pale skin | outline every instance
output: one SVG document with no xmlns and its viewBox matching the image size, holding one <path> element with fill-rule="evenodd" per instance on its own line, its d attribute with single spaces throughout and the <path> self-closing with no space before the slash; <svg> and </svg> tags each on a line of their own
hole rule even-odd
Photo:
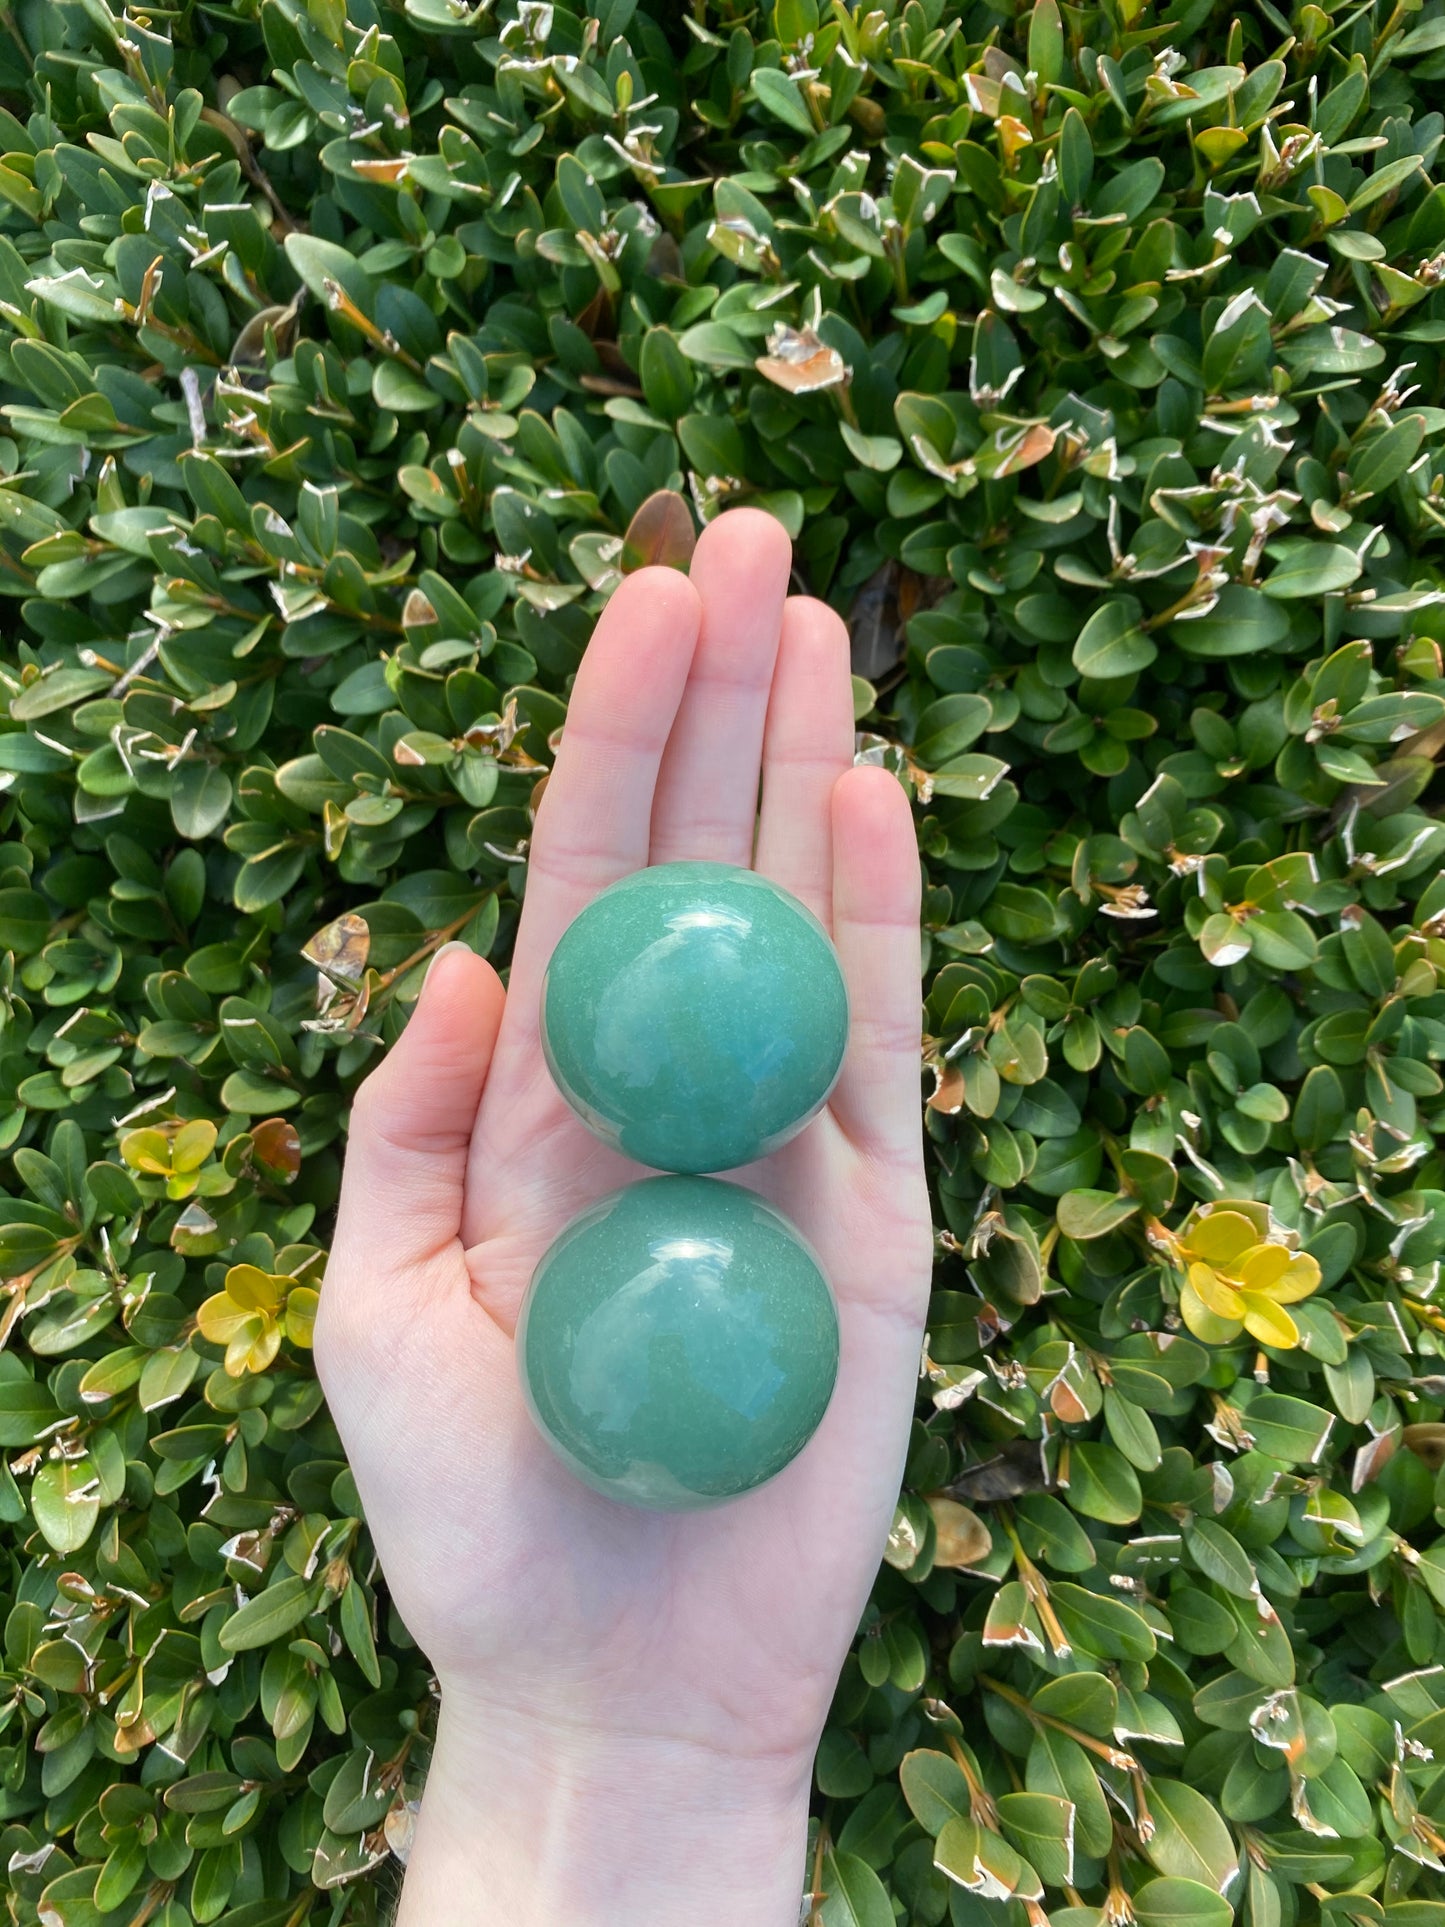
<svg viewBox="0 0 1445 1927">
<path fill-rule="evenodd" d="M 439 1735 L 402 1894 L 397 1927 L 662 1926 L 684 1920 L 795 1927 L 804 1888 L 810 1768 L 841 1664 L 858 1627 L 894 1510 L 913 1410 L 933 1248 L 919 1125 L 919 867 L 908 798 L 887 771 L 855 767 L 847 639 L 842 621 L 820 601 L 790 595 L 787 535 L 759 510 L 721 515 L 701 536 L 689 574 L 653 568 L 629 576 L 608 603 L 577 676 L 556 765 L 538 812 L 509 986 L 467 949 L 439 952 L 403 1036 L 358 1092 L 338 1219 L 316 1333 L 317 1366 L 349 1455 L 391 1596 L 441 1684 Z M 820 1256 L 840 1303 L 841 1357 L 836 1393 L 815 1439 L 776 1480 L 726 1507 L 665 1516 L 626 1508 L 583 1487 L 552 1454 L 527 1417 L 516 1377 L 512 1332 L 535 1261 L 574 1214 L 641 1171 L 591 1137 L 550 1084 L 538 1044 L 538 998 L 547 958 L 562 931 L 599 889 L 640 867 L 687 857 L 753 865 L 798 895 L 831 929 L 849 986 L 853 1025 L 843 1071 L 827 1110 L 787 1147 L 732 1177 L 766 1194 L 801 1228 Z"/>
</svg>

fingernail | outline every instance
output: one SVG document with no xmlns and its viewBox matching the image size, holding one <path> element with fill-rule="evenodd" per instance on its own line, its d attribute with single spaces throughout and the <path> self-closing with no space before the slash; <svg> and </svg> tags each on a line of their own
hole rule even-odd
<svg viewBox="0 0 1445 1927">
<path fill-rule="evenodd" d="M 471 947 L 461 939 L 452 939 L 438 948 L 428 964 L 427 975 L 429 979 L 432 970 L 440 959 L 451 953 L 462 951 L 470 953 Z"/>
</svg>

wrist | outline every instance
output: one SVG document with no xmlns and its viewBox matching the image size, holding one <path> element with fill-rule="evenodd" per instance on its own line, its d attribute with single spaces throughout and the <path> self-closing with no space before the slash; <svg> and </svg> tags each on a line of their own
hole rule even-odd
<svg viewBox="0 0 1445 1927">
<path fill-rule="evenodd" d="M 804 1884 L 811 1760 L 744 1760 L 690 1741 L 541 1725 L 536 1719 L 462 1708 L 445 1699 L 395 1927 L 544 1927 L 565 1919 L 571 1927 L 671 1927 L 681 1919 L 725 1919 L 739 1927 L 796 1927 Z"/>
</svg>

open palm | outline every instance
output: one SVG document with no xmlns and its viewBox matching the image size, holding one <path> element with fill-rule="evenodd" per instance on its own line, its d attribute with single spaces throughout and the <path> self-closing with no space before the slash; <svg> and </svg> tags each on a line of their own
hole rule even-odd
<svg viewBox="0 0 1445 1927">
<path fill-rule="evenodd" d="M 444 1707 L 521 1734 L 596 1732 L 806 1774 L 841 1664 L 867 1597 L 898 1490 L 912 1408 L 932 1251 L 919 1125 L 918 864 L 907 798 L 890 774 L 852 767 L 853 726 L 846 632 L 824 604 L 787 596 L 790 548 L 780 525 L 756 510 L 723 515 L 701 536 L 690 575 L 650 568 L 627 578 L 608 604 L 577 676 L 558 759 L 538 814 L 509 988 L 470 951 L 440 955 L 404 1036 L 357 1096 L 336 1236 L 317 1328 L 317 1358 L 395 1603 L 440 1678 Z M 597 891 L 640 866 L 684 857 L 753 865 L 802 898 L 832 932 L 849 986 L 853 1025 L 843 1072 L 827 1110 L 779 1153 L 733 1176 L 779 1204 L 817 1250 L 839 1300 L 842 1346 L 836 1395 L 814 1440 L 776 1480 L 727 1507 L 657 1515 L 619 1505 L 576 1482 L 531 1426 L 517 1381 L 511 1334 L 536 1259 L 573 1215 L 642 1171 L 594 1139 L 558 1096 L 543 1065 L 537 1024 L 542 973 L 559 935 Z"/>
</svg>

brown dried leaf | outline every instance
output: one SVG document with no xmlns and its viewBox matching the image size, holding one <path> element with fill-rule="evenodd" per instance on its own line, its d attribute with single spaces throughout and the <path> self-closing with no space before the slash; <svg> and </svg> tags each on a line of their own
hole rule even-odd
<svg viewBox="0 0 1445 1927">
<path fill-rule="evenodd" d="M 589 392 L 609 397 L 622 397 L 641 399 L 644 393 L 637 381 L 605 375 L 585 373 L 578 377 L 580 386 Z"/>
<path fill-rule="evenodd" d="M 514 742 L 496 757 L 499 767 L 520 771 L 547 770 L 549 766 L 530 755 L 519 742 Z"/>
<path fill-rule="evenodd" d="M 401 619 L 405 629 L 436 624 L 439 620 L 438 613 L 428 597 L 420 589 L 414 588 L 408 593 L 403 609 Z"/>
<path fill-rule="evenodd" d="M 1445 1422 L 1421 1422 L 1404 1426 L 1400 1441 L 1433 1472 L 1439 1471 L 1445 1464 Z"/>
<path fill-rule="evenodd" d="M 383 1831 L 386 1842 L 393 1855 L 403 1867 L 408 1863 L 414 1839 L 419 1802 L 404 1800 L 399 1794 L 383 1821 Z"/>
<path fill-rule="evenodd" d="M 348 985 L 342 990 L 324 974 L 318 977 L 317 1018 L 302 1021 L 301 1029 L 319 1034 L 357 1033 L 360 1029 L 368 1011 L 373 988 L 380 981 L 374 971 L 367 971 L 358 986 Z"/>
<path fill-rule="evenodd" d="M 696 534 L 691 513 L 683 495 L 667 490 L 658 490 L 648 497 L 634 514 L 625 536 L 621 560 L 624 575 L 653 564 L 686 570 L 696 544 Z"/>
<path fill-rule="evenodd" d="M 956 1115 L 962 1110 L 965 1099 L 964 1079 L 962 1070 L 956 1061 L 934 1065 L 935 1088 L 927 1101 L 928 1108 L 944 1115 Z"/>
<path fill-rule="evenodd" d="M 796 330 L 781 324 L 768 337 L 769 354 L 756 359 L 755 367 L 767 379 L 791 394 L 810 394 L 843 384 L 849 379 L 850 371 L 838 351 L 824 344 L 813 329 Z"/>
<path fill-rule="evenodd" d="M 205 1235 L 217 1229 L 216 1221 L 200 1203 L 193 1199 L 186 1206 L 176 1220 L 175 1228 L 197 1235 Z"/>
<path fill-rule="evenodd" d="M 646 266 L 646 277 L 681 287 L 688 286 L 686 271 L 679 246 L 675 238 L 664 230 L 657 235 L 652 242 Z"/>
<path fill-rule="evenodd" d="M 302 949 L 302 956 L 326 975 L 354 985 L 360 981 L 369 957 L 370 933 L 365 919 L 353 912 L 346 912 L 316 933 Z"/>
<path fill-rule="evenodd" d="M 265 337 L 268 327 L 273 332 L 278 353 L 285 355 L 291 347 L 304 289 L 286 306 L 268 306 L 259 310 L 248 319 L 238 334 L 232 348 L 229 363 L 233 366 L 265 366 Z"/>
<path fill-rule="evenodd" d="M 281 1118 L 270 1118 L 256 1124 L 252 1130 L 253 1151 L 257 1162 L 288 1183 L 299 1171 L 301 1160 L 301 1147 L 298 1133 L 290 1122 Z"/>
<path fill-rule="evenodd" d="M 1044 460 L 1053 449 L 1056 437 L 1053 429 L 1046 424 L 1038 423 L 1026 428 L 1015 447 L 1011 448 L 995 472 L 996 478 L 1012 475 Z"/>
<path fill-rule="evenodd" d="M 1022 147 L 1032 143 L 1033 135 L 1027 124 L 1016 116 L 1009 114 L 1000 114 L 997 121 L 999 143 L 1003 153 L 1006 166 L 1011 166 L 1015 156 Z"/>
<path fill-rule="evenodd" d="M 927 1501 L 934 1520 L 937 1538 L 934 1566 L 960 1568 L 976 1565 L 988 1556 L 992 1547 L 991 1535 L 983 1520 L 968 1507 L 942 1494 L 930 1496 Z"/>
<path fill-rule="evenodd" d="M 575 319 L 578 326 L 600 351 L 605 346 L 615 350 L 614 327 L 614 311 L 612 299 L 606 288 L 600 284 L 597 292 Z"/>
<path fill-rule="evenodd" d="M 996 1503 L 1030 1493 L 1050 1490 L 1054 1483 L 1046 1467 L 1042 1442 L 1021 1439 L 1012 1442 L 993 1458 L 979 1465 L 967 1468 L 947 1488 L 947 1495 L 966 1502 Z"/>
<path fill-rule="evenodd" d="M 1062 1423 L 1085 1423 L 1091 1414 L 1078 1391 L 1065 1374 L 1061 1373 L 1050 1389 L 1050 1405 L 1054 1415 Z"/>
<path fill-rule="evenodd" d="M 974 111 L 990 118 L 997 118 L 1001 108 L 1001 82 L 993 76 L 971 72 L 963 76 L 967 100 Z"/>
<path fill-rule="evenodd" d="M 117 1724 L 111 1738 L 111 1743 L 117 1756 L 127 1757 L 139 1754 L 144 1747 L 153 1743 L 156 1737 L 155 1730 L 148 1720 L 142 1716 L 125 1726 Z"/>
<path fill-rule="evenodd" d="M 352 173 L 364 180 L 385 185 L 396 185 L 405 179 L 409 163 L 407 157 L 372 158 L 353 160 L 350 164 Z"/>
<path fill-rule="evenodd" d="M 874 683 L 901 660 L 905 645 L 902 605 L 900 564 L 888 560 L 860 587 L 848 615 L 851 644 L 852 672 Z"/>
</svg>

